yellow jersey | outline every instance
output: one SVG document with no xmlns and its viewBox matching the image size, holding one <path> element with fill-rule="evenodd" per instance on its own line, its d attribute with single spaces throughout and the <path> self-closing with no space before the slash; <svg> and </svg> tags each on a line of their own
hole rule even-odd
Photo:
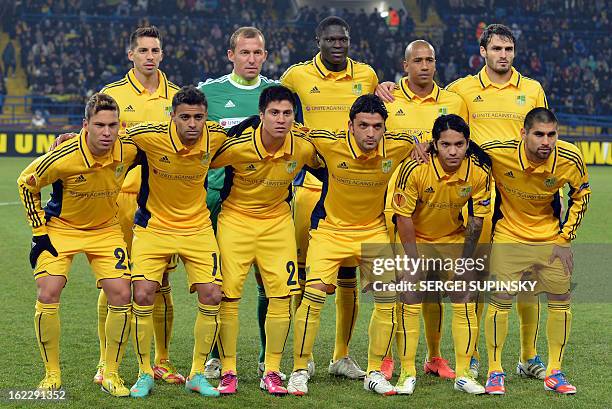
<svg viewBox="0 0 612 409">
<path fill-rule="evenodd" d="M 104 93 L 113 97 L 119 105 L 119 113 L 121 128 L 120 133 L 124 133 L 126 128 L 144 122 L 151 121 L 155 122 L 168 120 L 172 109 L 171 103 L 174 96 L 180 88 L 168 80 L 166 76 L 162 71 L 158 70 L 159 85 L 157 90 L 151 94 L 136 78 L 133 68 L 122 79 L 104 86 L 100 92 Z M 121 192 L 138 193 L 140 180 L 140 168 L 138 167 L 128 175 Z"/>
<path fill-rule="evenodd" d="M 351 133 L 347 131 L 333 132 L 318 130 L 312 130 L 309 135 L 325 165 L 325 173 L 321 197 L 312 214 L 311 228 L 315 229 L 322 226 L 338 229 L 363 229 L 376 228 L 385 226 L 383 213 L 387 188 L 391 176 L 402 161 L 408 157 L 414 147 L 414 139 L 407 133 L 386 131 L 376 150 L 367 154 L 361 151 Z"/>
<path fill-rule="evenodd" d="M 423 142 L 431 140 L 431 134 L 434 122 L 439 116 L 449 114 L 455 114 L 461 116 L 467 123 L 467 109 L 466 105 L 461 97 L 453 92 L 442 89 L 434 82 L 434 86 L 432 92 L 428 95 L 422 98 L 412 92 L 409 88 L 409 82 L 407 77 L 403 77 L 396 85 L 393 93 L 395 100 L 385 104 L 389 115 L 386 121 L 386 128 L 390 130 L 400 130 L 408 132 L 417 137 L 419 142 Z"/>
<path fill-rule="evenodd" d="M 281 84 L 297 94 L 300 100 L 304 123 L 308 128 L 315 129 L 342 130 L 346 128 L 349 120 L 349 111 L 356 98 L 362 95 L 374 92 L 378 84 L 377 75 L 371 66 L 347 58 L 347 66 L 345 70 L 338 72 L 329 71 L 324 65 L 319 52 L 312 60 L 292 65 L 280 78 Z M 310 188 L 321 189 L 321 184 L 311 175 L 307 175 L 303 185 Z"/>
<path fill-rule="evenodd" d="M 479 73 L 461 78 L 448 85 L 446 89 L 456 93 L 461 96 L 467 106 L 471 138 L 475 142 L 480 145 L 486 142 L 494 140 L 508 141 L 520 139 L 520 130 L 523 126 L 525 116 L 532 109 L 538 107 L 549 108 L 544 91 L 539 82 L 520 74 L 516 69 L 512 68 L 512 74 L 510 80 L 504 84 L 498 84 L 492 83 L 487 74 L 485 66 Z"/>
<path fill-rule="evenodd" d="M 87 145 L 87 131 L 83 129 L 77 138 L 71 139 L 61 144 L 54 150 L 34 160 L 21 174 L 18 179 L 20 198 L 26 210 L 28 221 L 35 236 L 47 234 L 47 226 L 56 228 L 89 230 L 102 228 L 118 224 L 116 200 L 127 173 L 136 160 L 137 149 L 133 142 L 127 138 L 119 137 L 108 154 L 103 157 L 94 157 Z M 41 203 L 41 188 L 51 184 L 52 188 L 51 198 L 43 210 Z"/>
<path fill-rule="evenodd" d="M 495 181 L 496 196 L 493 217 L 495 241 L 506 240 L 525 243 L 546 242 L 568 243 L 576 237 L 576 231 L 586 212 L 591 192 L 588 179 L 588 173 L 580 150 L 571 143 L 559 140 L 547 161 L 538 165 L 533 165 L 527 158 L 523 141 L 492 141 L 481 146 L 492 159 L 492 174 Z M 561 218 L 561 198 L 558 190 L 569 184 L 569 204 L 565 217 Z"/>
<path fill-rule="evenodd" d="M 462 214 L 462 209 L 467 203 L 470 216 L 484 217 L 490 213 L 490 168 L 472 156 L 467 156 L 457 171 L 449 174 L 444 171 L 438 157 L 434 155 L 429 162 L 421 164 L 415 160 L 406 161 L 400 169 L 393 196 L 392 205 L 394 214 L 412 218 L 414 224 L 417 240 L 427 242 L 443 242 L 445 238 L 462 234 L 465 230 Z"/>
<path fill-rule="evenodd" d="M 135 225 L 156 231 L 169 232 L 176 234 L 192 234 L 211 225 L 209 210 L 206 205 L 206 195 L 205 182 L 211 159 L 226 139 L 226 134 L 222 127 L 215 122 L 207 121 L 200 140 L 191 148 L 184 146 L 179 137 L 174 122 L 171 120 L 166 122 L 152 123 L 144 123 L 127 129 L 126 133 L 144 154 L 142 161 L 142 180 L 138 200 L 138 209 L 135 216 Z"/>
<path fill-rule="evenodd" d="M 297 128 L 293 128 L 285 139 L 284 145 L 274 154 L 267 152 L 262 141 L 262 129 L 260 124 L 257 128 L 249 127 L 242 134 L 229 137 L 213 157 L 211 167 L 225 167 L 226 176 L 221 194 L 223 210 L 228 209 L 251 216 L 266 218 L 274 218 L 291 213 L 289 205 L 292 195 L 292 182 L 300 171 L 305 165 L 315 168 L 320 165 L 313 145 L 305 136 L 305 132 Z"/>
</svg>

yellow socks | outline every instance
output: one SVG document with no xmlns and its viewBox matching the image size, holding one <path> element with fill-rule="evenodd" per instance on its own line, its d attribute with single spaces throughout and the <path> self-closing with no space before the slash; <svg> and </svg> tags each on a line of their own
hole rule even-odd
<svg viewBox="0 0 612 409">
<path fill-rule="evenodd" d="M 153 320 L 155 339 L 155 365 L 159 364 L 161 360 L 165 360 L 169 358 L 169 345 L 172 333 L 174 317 L 173 304 L 173 300 L 170 286 L 164 286 L 159 289 L 155 296 L 153 314 Z"/>
<path fill-rule="evenodd" d="M 131 303 L 126 305 L 116 306 L 109 305 L 105 328 L 106 337 L 107 343 L 106 348 L 104 376 L 113 373 L 118 373 L 118 369 L 125 352 L 125 348 L 128 342 L 130 329 L 131 315 Z"/>
<path fill-rule="evenodd" d="M 475 342 L 474 340 L 475 345 L 473 355 L 476 359 L 480 360 L 479 345 L 480 336 L 481 330 L 484 326 L 484 322 L 483 317 L 484 317 L 485 305 L 484 298 L 485 296 L 483 292 L 477 292 L 477 301 L 475 304 L 475 311 L 477 322 L 477 327 L 478 329 L 475 335 Z"/>
<path fill-rule="evenodd" d="M 412 304 L 396 303 L 397 313 L 397 319 L 396 344 L 401 365 L 401 369 L 402 373 L 406 373 L 410 376 L 416 376 L 415 359 L 418 344 L 419 340 L 420 328 L 419 316 L 421 311 L 421 304 Z"/>
<path fill-rule="evenodd" d="M 153 371 L 151 365 L 151 344 L 154 332 L 153 325 L 153 305 L 143 306 L 133 303 L 132 311 L 131 330 L 132 339 L 139 367 L 139 373 L 145 373 L 153 376 Z"/>
<path fill-rule="evenodd" d="M 440 347 L 441 333 L 443 321 L 444 308 L 442 303 L 432 300 L 430 301 L 423 302 L 422 307 L 422 311 L 428 354 L 428 360 L 434 357 L 441 357 Z"/>
<path fill-rule="evenodd" d="M 348 278 L 342 279 L 337 279 L 336 300 L 336 331 L 335 344 L 333 356 L 334 361 L 344 358 L 349 354 L 349 343 L 352 335 L 359 309 L 357 282 L 357 278 Z"/>
<path fill-rule="evenodd" d="M 194 328 L 194 335 L 195 341 L 192 365 L 190 376 L 191 377 L 198 373 L 204 373 L 205 363 L 217 339 L 219 332 L 219 316 L 220 305 L 206 305 L 198 302 L 198 312 Z"/>
<path fill-rule="evenodd" d="M 296 312 L 294 324 L 294 371 L 307 369 L 307 363 L 312 353 L 314 343 L 319 327 L 321 310 L 325 302 L 326 296 L 326 292 L 310 287 L 306 287 L 303 296 L 302 303 Z"/>
<path fill-rule="evenodd" d="M 34 321 L 37 340 L 42 358 L 44 363 L 46 373 L 55 372 L 60 373 L 59 352 L 60 324 L 59 311 L 60 303 L 46 304 L 36 300 Z"/>
<path fill-rule="evenodd" d="M 512 304 L 512 300 L 501 300 L 491 296 L 486 314 L 485 321 L 485 333 L 489 365 L 489 373 L 494 371 L 503 372 L 501 360 L 503 346 L 507 335 L 508 325 L 508 317 Z"/>
<path fill-rule="evenodd" d="M 105 358 L 106 341 L 105 326 L 108 308 L 107 299 L 105 292 L 100 289 L 99 294 L 97 308 L 98 308 L 98 312 L 97 316 L 98 320 L 98 332 L 100 353 L 99 364 L 103 363 Z"/>
<path fill-rule="evenodd" d="M 546 376 L 550 376 L 553 370 L 560 370 L 566 344 L 569 338 L 571 328 L 572 314 L 570 308 L 570 301 L 552 301 L 548 300 L 548 313 L 546 333 L 547 333 L 548 351 L 549 357 L 548 364 L 546 368 Z"/>
<path fill-rule="evenodd" d="M 528 293 L 519 293 L 517 296 L 517 305 L 516 303 L 520 326 L 520 340 L 521 346 L 520 361 L 526 363 L 528 359 L 534 358 L 537 353 L 536 347 L 539 327 L 540 311 L 539 296 Z"/>
<path fill-rule="evenodd" d="M 396 307 L 395 302 L 391 303 L 386 303 L 377 302 L 375 297 L 375 303 L 374 310 L 371 317 L 368 334 L 369 338 L 368 355 L 368 366 L 367 371 L 368 375 L 372 371 L 380 371 L 383 358 L 388 354 L 391 349 L 393 339 L 397 325 L 397 321 L 395 311 Z"/>
<path fill-rule="evenodd" d="M 283 352 L 289 332 L 291 319 L 290 304 L 291 298 L 269 298 L 269 301 L 265 325 L 266 340 L 265 361 L 265 373 L 272 371 L 279 372 Z"/>
<path fill-rule="evenodd" d="M 473 354 L 476 338 L 476 334 L 478 330 L 474 303 L 452 303 L 453 312 L 452 321 L 452 332 L 455 356 L 456 373 L 458 377 L 463 376 L 469 368 L 470 360 Z"/>
<path fill-rule="evenodd" d="M 239 308 L 239 302 L 232 302 L 222 301 L 220 305 L 219 316 L 221 323 L 219 330 L 219 334 L 218 345 L 221 363 L 224 372 L 229 371 L 237 372 L 236 365 L 237 343 L 239 328 L 239 318 L 238 314 Z"/>
</svg>

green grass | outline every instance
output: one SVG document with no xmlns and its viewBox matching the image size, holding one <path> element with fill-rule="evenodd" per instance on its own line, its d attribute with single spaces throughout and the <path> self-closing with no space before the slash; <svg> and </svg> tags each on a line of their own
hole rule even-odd
<svg viewBox="0 0 612 409">
<path fill-rule="evenodd" d="M 609 304 L 611 287 L 605 279 L 612 254 L 612 225 L 608 207 L 612 200 L 612 168 L 590 168 L 593 195 L 590 209 L 579 232 L 578 243 L 593 243 L 601 246 L 584 247 L 574 275 L 583 301 L 575 304 L 572 334 L 565 354 L 564 369 L 579 391 L 574 397 L 556 396 L 543 390 L 541 381 L 521 380 L 513 373 L 519 349 L 516 314 L 511 314 L 510 331 L 504 352 L 507 373 L 508 395 L 501 397 L 488 396 L 472 397 L 452 390 L 452 382 L 424 375 L 419 367 L 417 390 L 412 397 L 380 397 L 364 391 L 360 382 L 340 380 L 328 376 L 326 369 L 333 348 L 334 336 L 334 299 L 330 296 L 323 312 L 321 329 L 316 344 L 315 355 L 318 371 L 310 386 L 311 393 L 306 397 L 270 398 L 259 391 L 255 369 L 259 343 L 255 311 L 256 293 L 254 280 L 249 278 L 240 310 L 241 326 L 240 330 L 238 367 L 240 374 L 239 395 L 210 402 L 177 386 L 157 384 L 152 396 L 144 400 L 114 399 L 104 394 L 91 381 L 98 358 L 98 344 L 96 332 L 96 307 L 97 293 L 92 275 L 83 256 L 77 257 L 69 276 L 69 282 L 63 293 L 61 310 L 62 328 L 61 351 L 64 387 L 69 398 L 65 404 L 71 407 L 115 408 L 190 407 L 212 404 L 216 407 L 273 407 L 281 404 L 299 408 L 381 408 L 403 406 L 430 408 L 446 407 L 461 408 L 521 408 L 526 407 L 603 408 L 612 406 L 612 393 L 605 383 L 611 365 L 610 328 L 612 309 Z M 43 375 L 43 369 L 35 339 L 32 320 L 36 293 L 27 256 L 29 250 L 30 234 L 21 205 L 12 203 L 19 201 L 15 181 L 21 169 L 28 163 L 27 159 L 3 158 L 0 163 L 0 212 L 3 222 L 0 226 L 0 232 L 3 239 L 2 262 L 2 288 L 5 300 L 0 317 L 0 352 L 3 359 L 0 381 L 0 406 L 9 405 L 5 399 L 7 389 L 29 390 L 35 387 Z M 193 324 L 196 312 L 194 296 L 188 294 L 183 267 L 171 276 L 176 313 L 172 357 L 184 374 L 189 371 L 193 342 Z M 365 367 L 367 358 L 367 328 L 372 305 L 363 303 L 352 343 L 352 355 Z M 122 366 L 122 373 L 128 385 L 134 381 L 137 373 L 136 361 L 130 345 Z M 450 308 L 446 308 L 443 356 L 453 359 L 450 333 Z M 288 373 L 291 368 L 291 339 L 282 368 Z M 546 339 L 544 330 L 540 334 L 539 351 L 546 358 Z M 425 351 L 422 335 L 417 357 L 421 364 Z M 44 403 L 12 403 L 11 407 L 39 405 Z M 481 338 L 480 348 L 484 351 L 484 344 Z M 587 298 L 597 302 L 587 304 Z"/>
</svg>

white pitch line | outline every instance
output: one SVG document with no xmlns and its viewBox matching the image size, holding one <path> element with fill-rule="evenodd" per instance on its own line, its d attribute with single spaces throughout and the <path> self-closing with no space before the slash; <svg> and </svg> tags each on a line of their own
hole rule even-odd
<svg viewBox="0 0 612 409">
<path fill-rule="evenodd" d="M 0 202 L 0 206 L 8 206 L 17 205 L 21 203 L 17 201 L 16 201 L 14 202 Z"/>
</svg>

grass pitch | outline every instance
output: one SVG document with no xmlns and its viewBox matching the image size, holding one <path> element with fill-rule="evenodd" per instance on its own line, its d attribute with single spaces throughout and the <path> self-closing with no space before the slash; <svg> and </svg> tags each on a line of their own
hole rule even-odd
<svg viewBox="0 0 612 409">
<path fill-rule="evenodd" d="M 451 407 L 455 409 L 547 407 L 570 408 L 612 408 L 612 392 L 604 384 L 612 364 L 610 343 L 612 315 L 609 292 L 612 287 L 605 279 L 612 253 L 612 222 L 608 212 L 612 199 L 612 168 L 592 167 L 590 171 L 593 193 L 590 208 L 578 233 L 577 243 L 598 244 L 594 246 L 574 247 L 584 252 L 578 258 L 574 277 L 582 294 L 579 301 L 573 305 L 573 328 L 565 355 L 564 368 L 569 378 L 579 389 L 576 396 L 557 396 L 543 390 L 542 381 L 520 379 L 514 372 L 519 350 L 516 313 L 511 314 L 508 339 L 503 353 L 507 374 L 507 396 L 470 396 L 454 391 L 452 382 L 424 375 L 422 370 L 425 348 L 422 330 L 417 358 L 418 362 L 417 388 L 413 396 L 380 397 L 363 390 L 362 382 L 337 379 L 327 374 L 327 367 L 334 345 L 334 297 L 328 297 L 315 350 L 317 374 L 309 383 L 310 393 L 305 397 L 272 398 L 260 391 L 256 365 L 259 344 L 255 310 L 256 300 L 255 281 L 249 278 L 240 308 L 241 330 L 238 349 L 239 394 L 212 401 L 185 391 L 182 387 L 157 383 L 152 396 L 142 400 L 110 398 L 91 382 L 98 358 L 98 344 L 96 332 L 96 312 L 97 292 L 92 275 L 83 255 L 76 258 L 62 297 L 61 311 L 62 329 L 61 350 L 63 386 L 67 394 L 66 401 L 58 404 L 66 407 L 127 408 L 185 408 L 210 406 L 221 408 L 249 407 L 340 408 L 388 408 L 404 406 L 427 408 Z M 44 372 L 37 345 L 32 321 L 36 291 L 27 256 L 31 235 L 18 197 L 15 179 L 31 159 L 3 158 L 0 162 L 0 232 L 3 239 L 1 280 L 4 299 L 0 316 L 0 352 L 3 359 L 0 380 L 0 407 L 27 407 L 51 404 L 31 401 L 11 402 L 7 400 L 8 390 L 30 390 L 36 387 Z M 188 294 L 185 274 L 182 266 L 171 277 L 175 307 L 175 324 L 171 356 L 184 375 L 189 372 L 193 343 L 193 327 L 196 311 L 196 296 Z M 367 329 L 372 305 L 363 302 L 352 342 L 352 355 L 365 368 L 367 360 Z M 130 344 L 123 362 L 121 371 L 127 385 L 132 385 L 137 375 L 136 361 Z M 442 343 L 443 355 L 454 363 L 450 330 L 450 308 L 446 308 L 444 333 Z M 538 347 L 546 363 L 545 307 Z M 288 374 L 291 369 L 291 338 L 283 362 L 283 370 Z M 484 341 L 481 335 L 480 349 L 486 358 Z M 481 382 L 486 371 L 481 368 Z"/>
</svg>

